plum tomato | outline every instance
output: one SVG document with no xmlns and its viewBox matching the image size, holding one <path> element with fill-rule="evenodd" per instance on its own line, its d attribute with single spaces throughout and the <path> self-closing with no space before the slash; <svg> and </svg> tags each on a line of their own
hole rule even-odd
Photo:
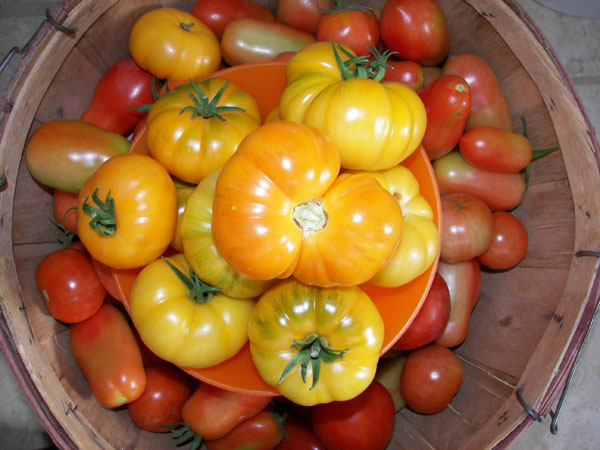
<svg viewBox="0 0 600 450">
<path fill-rule="evenodd" d="M 526 228 L 518 218 L 509 212 L 501 211 L 493 213 L 493 232 L 492 243 L 485 252 L 478 257 L 479 262 L 484 266 L 491 269 L 498 269 L 502 270 L 511 268 L 518 264 L 526 254 L 528 246 L 528 236 Z"/>
<path fill-rule="evenodd" d="M 463 375 L 462 363 L 453 351 L 440 345 L 428 345 L 409 353 L 400 378 L 402 395 L 408 407 L 421 414 L 435 414 L 445 409 L 459 390 L 462 383 Z"/>
</svg>

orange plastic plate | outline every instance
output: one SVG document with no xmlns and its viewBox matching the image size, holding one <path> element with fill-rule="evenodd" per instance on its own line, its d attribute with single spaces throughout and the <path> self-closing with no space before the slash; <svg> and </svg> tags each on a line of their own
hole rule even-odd
<svg viewBox="0 0 600 450">
<path fill-rule="evenodd" d="M 368 284 L 361 286 L 374 302 L 381 314 L 385 326 L 382 354 L 389 350 L 410 324 L 418 311 L 428 292 L 434 277 L 439 257 L 439 250 L 438 255 L 429 269 L 411 282 L 396 288 L 383 288 Z M 252 360 L 248 342 L 234 357 L 215 366 L 200 369 L 181 368 L 196 378 L 216 386 L 234 391 L 262 395 L 278 395 L 277 391 L 262 379 Z M 285 85 L 285 63 L 265 63 L 234 66 L 211 75 L 227 79 L 257 98 L 263 120 L 278 104 Z M 441 231 L 441 221 L 440 214 L 441 206 L 439 192 L 432 167 L 424 150 L 419 149 L 402 163 L 413 173 L 419 182 L 421 193 L 433 208 L 434 221 Z M 128 300 L 132 285 L 139 270 L 112 270 L 114 291 L 129 313 Z M 145 128 L 133 138 L 132 152 L 146 153 L 145 142 Z"/>
</svg>

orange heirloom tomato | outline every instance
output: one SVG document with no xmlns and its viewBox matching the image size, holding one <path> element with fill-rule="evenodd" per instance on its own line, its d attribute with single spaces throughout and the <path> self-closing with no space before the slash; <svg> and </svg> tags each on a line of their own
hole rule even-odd
<svg viewBox="0 0 600 450">
<path fill-rule="evenodd" d="M 238 298 L 247 298 L 256 297 L 261 294 L 272 285 L 272 281 L 257 280 L 244 276 L 231 267 L 218 251 L 212 233 L 212 208 L 216 183 L 220 171 L 215 171 L 202 180 L 189 196 L 181 222 L 180 233 L 183 249 L 186 259 L 192 269 L 202 281 L 212 286 L 223 290 L 226 295 Z"/>
<path fill-rule="evenodd" d="M 226 80 L 219 78 L 210 78 L 196 84 L 193 82 L 180 86 L 161 97 L 151 108 L 147 120 L 147 142 L 150 154 L 156 159 L 174 176 L 184 181 L 196 184 L 208 174 L 220 168 L 235 151 L 241 140 L 250 132 L 260 126 L 260 114 L 256 100 L 252 96 Z"/>
<path fill-rule="evenodd" d="M 114 157 L 102 164 L 84 183 L 79 195 L 77 212 L 78 216 L 77 228 L 80 239 L 93 258 L 112 268 L 126 269 L 144 266 L 160 256 L 172 240 L 175 232 L 177 217 L 177 193 L 173 182 L 167 171 L 154 159 L 146 155 L 126 154 Z"/>
<path fill-rule="evenodd" d="M 315 128 L 287 121 L 277 121 L 262 126 L 247 136 L 223 168 L 217 182 L 213 207 L 212 230 L 218 250 L 234 269 L 248 277 L 263 280 L 293 276 L 304 283 L 321 286 L 351 286 L 367 281 L 380 269 L 394 251 L 399 241 L 402 227 L 402 213 L 397 201 L 369 174 L 348 174 L 338 175 L 340 167 L 339 153 L 329 137 Z"/>
<path fill-rule="evenodd" d="M 129 49 L 133 59 L 141 67 L 147 70 L 159 79 L 178 80 L 185 80 L 201 78 L 215 71 L 220 67 L 221 61 L 220 44 L 212 31 L 196 17 L 187 12 L 173 8 L 161 7 L 144 13 L 135 21 L 129 37 Z"/>
</svg>

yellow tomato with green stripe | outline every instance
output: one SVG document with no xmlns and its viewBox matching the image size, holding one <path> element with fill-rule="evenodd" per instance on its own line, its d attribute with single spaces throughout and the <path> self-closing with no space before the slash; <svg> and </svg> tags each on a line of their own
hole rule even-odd
<svg viewBox="0 0 600 450">
<path fill-rule="evenodd" d="M 319 288 L 303 284 L 292 278 L 280 282 L 264 293 L 258 301 L 249 318 L 248 333 L 252 358 L 262 378 L 284 396 L 295 403 L 306 406 L 335 401 L 349 400 L 364 391 L 374 378 L 382 346 L 384 325 L 378 310 L 369 297 L 358 287 Z"/>
</svg>

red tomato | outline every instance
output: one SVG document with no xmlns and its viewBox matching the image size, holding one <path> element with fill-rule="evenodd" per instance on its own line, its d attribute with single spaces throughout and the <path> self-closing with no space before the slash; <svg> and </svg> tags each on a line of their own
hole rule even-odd
<svg viewBox="0 0 600 450">
<path fill-rule="evenodd" d="M 454 55 L 447 60 L 442 69 L 442 75 L 458 75 L 465 79 L 471 89 L 472 99 L 471 110 L 466 125 L 466 131 L 478 125 L 491 125 L 509 131 L 514 130 L 508 105 L 499 82 L 493 70 L 484 59 L 476 55 L 467 53 Z"/>
<path fill-rule="evenodd" d="M 54 189 L 53 194 L 53 213 L 55 221 L 73 233 L 77 233 L 77 205 L 78 193 L 70 192 L 58 189 Z"/>
<path fill-rule="evenodd" d="M 508 173 L 521 171 L 531 162 L 533 153 L 531 142 L 524 136 L 492 126 L 480 125 L 469 130 L 460 138 L 459 147 L 461 155 L 471 164 L 481 169 Z"/>
<path fill-rule="evenodd" d="M 297 52 L 307 45 L 317 40 L 313 35 L 281 23 L 249 18 L 235 19 L 226 28 L 221 39 L 221 51 L 223 59 L 228 65 L 235 65 L 245 63 L 255 63 L 272 61 L 279 54 L 285 52 Z"/>
<path fill-rule="evenodd" d="M 441 196 L 442 213 L 441 254 L 439 258 L 446 262 L 457 262 L 474 258 L 482 254 L 491 245 L 493 233 L 493 223 L 492 214 L 488 206 L 481 200 L 469 194 L 456 192 Z"/>
<path fill-rule="evenodd" d="M 395 407 L 390 393 L 375 379 L 361 394 L 347 401 L 334 401 L 313 406 L 311 420 L 315 433 L 328 450 L 351 450 L 368 449 L 372 450 L 385 449 L 393 434 L 395 422 Z"/>
<path fill-rule="evenodd" d="M 437 345 L 428 345 L 410 353 L 404 365 L 400 380 L 402 395 L 407 405 L 412 409 L 423 414 L 435 414 L 446 408 L 458 391 L 462 383 L 463 373 L 462 364 L 454 352 L 445 347 Z"/>
<path fill-rule="evenodd" d="M 471 105 L 471 94 L 469 86 L 462 77 L 451 75 L 446 75 L 438 78 L 426 87 L 417 91 L 425 107 L 427 115 L 427 125 L 422 144 L 431 160 L 438 159 L 453 150 L 458 144 L 463 133 Z"/>
<path fill-rule="evenodd" d="M 375 47 L 379 44 L 380 30 L 379 23 L 377 17 L 373 11 L 363 6 L 349 5 L 344 5 L 338 0 L 335 8 L 327 11 L 318 23 L 316 36 L 318 41 L 327 41 L 345 44 L 354 51 L 357 56 L 370 54 L 368 47 Z"/>
<path fill-rule="evenodd" d="M 448 56 L 450 45 L 450 38 L 448 26 L 444 12 L 435 0 L 387 0 L 382 8 L 380 16 L 381 38 L 384 44 L 389 50 L 399 52 L 396 56 L 400 59 L 414 61 L 426 66 L 433 66 L 442 62 Z"/>
<path fill-rule="evenodd" d="M 408 328 L 395 343 L 393 347 L 400 350 L 411 350 L 428 344 L 440 337 L 447 325 L 450 314 L 450 293 L 445 281 L 440 275 L 436 273 L 430 289 L 425 300 L 418 313 Z"/>
<path fill-rule="evenodd" d="M 325 446 L 320 442 L 309 423 L 299 419 L 292 415 L 288 415 L 284 424 L 284 430 L 285 434 L 280 442 L 275 449 L 278 450 L 326 450 Z"/>
<path fill-rule="evenodd" d="M 518 218 L 509 212 L 500 211 L 493 214 L 493 235 L 492 242 L 488 249 L 478 257 L 479 262 L 483 265 L 491 269 L 510 269 L 519 263 L 524 257 L 527 251 L 528 245 L 528 236 L 526 228 Z"/>
<path fill-rule="evenodd" d="M 265 410 L 244 421 L 223 437 L 217 440 L 204 440 L 207 450 L 244 450 L 248 449 L 257 450 L 273 450 L 281 440 L 283 436 L 283 418 L 272 411 Z"/>
<path fill-rule="evenodd" d="M 183 421 L 194 431 L 207 440 L 216 440 L 226 435 L 238 425 L 262 411 L 271 401 L 272 396 L 246 394 L 227 390 L 205 383 L 201 383 L 194 393 L 186 402 L 182 411 Z"/>
<path fill-rule="evenodd" d="M 434 161 L 433 166 L 436 178 L 441 194 L 456 192 L 468 193 L 481 199 L 489 206 L 492 211 L 513 209 L 522 203 L 526 190 L 525 179 L 521 173 L 503 173 L 490 171 L 477 168 L 466 161 L 458 151 L 453 151 Z"/>
<path fill-rule="evenodd" d="M 106 295 L 106 291 L 99 279 L 93 266 L 89 255 L 81 251 L 72 249 L 62 249 L 53 252 L 44 257 L 37 267 L 36 274 L 36 280 L 37 286 L 41 293 L 49 313 L 58 320 L 67 323 L 76 323 L 87 319 L 96 313 L 103 303 Z"/>
<path fill-rule="evenodd" d="M 128 57 L 117 62 L 104 73 L 96 86 L 91 103 L 82 115 L 81 119 L 105 129 L 123 135 L 129 134 L 135 126 L 138 120 L 144 113 L 134 110 L 133 108 L 153 103 L 152 85 L 153 79 L 152 74 L 137 65 L 132 58 Z"/>
<path fill-rule="evenodd" d="M 150 366 L 146 368 L 146 387 L 141 397 L 127 405 L 128 412 L 133 422 L 139 427 L 152 432 L 167 432 L 176 427 L 181 421 L 181 412 L 183 405 L 191 394 L 191 383 L 189 378 L 182 370 L 167 364 Z"/>
<path fill-rule="evenodd" d="M 133 332 L 123 313 L 105 302 L 100 309 L 87 320 L 71 325 L 69 334 L 71 350 L 77 364 L 83 373 L 94 396 L 101 405 L 107 408 L 114 408 L 133 401 L 141 396 L 146 386 L 146 376 L 139 347 Z"/>
<path fill-rule="evenodd" d="M 311 34 L 316 35 L 318 23 L 323 15 L 323 11 L 330 10 L 333 6 L 333 0 L 278 0 L 276 8 L 276 20 L 282 23 Z"/>
<path fill-rule="evenodd" d="M 440 345 L 451 348 L 457 346 L 462 343 L 467 335 L 471 314 L 479 298 L 481 286 L 481 276 L 480 265 L 476 259 L 451 264 L 439 261 L 437 271 L 445 281 L 449 289 L 451 306 L 448 323 L 442 334 L 434 343 Z"/>
<path fill-rule="evenodd" d="M 424 74 L 423 67 L 419 64 L 413 61 L 402 61 L 390 60 L 388 59 L 386 63 L 387 65 L 383 81 L 393 81 L 401 83 L 416 91 L 424 86 Z"/>
<path fill-rule="evenodd" d="M 269 8 L 262 4 L 251 0 L 198 0 L 192 10 L 192 14 L 199 19 L 220 39 L 227 25 L 235 19 L 244 18 L 254 18 L 267 21 L 275 21 L 275 17 L 273 13 Z"/>
</svg>

